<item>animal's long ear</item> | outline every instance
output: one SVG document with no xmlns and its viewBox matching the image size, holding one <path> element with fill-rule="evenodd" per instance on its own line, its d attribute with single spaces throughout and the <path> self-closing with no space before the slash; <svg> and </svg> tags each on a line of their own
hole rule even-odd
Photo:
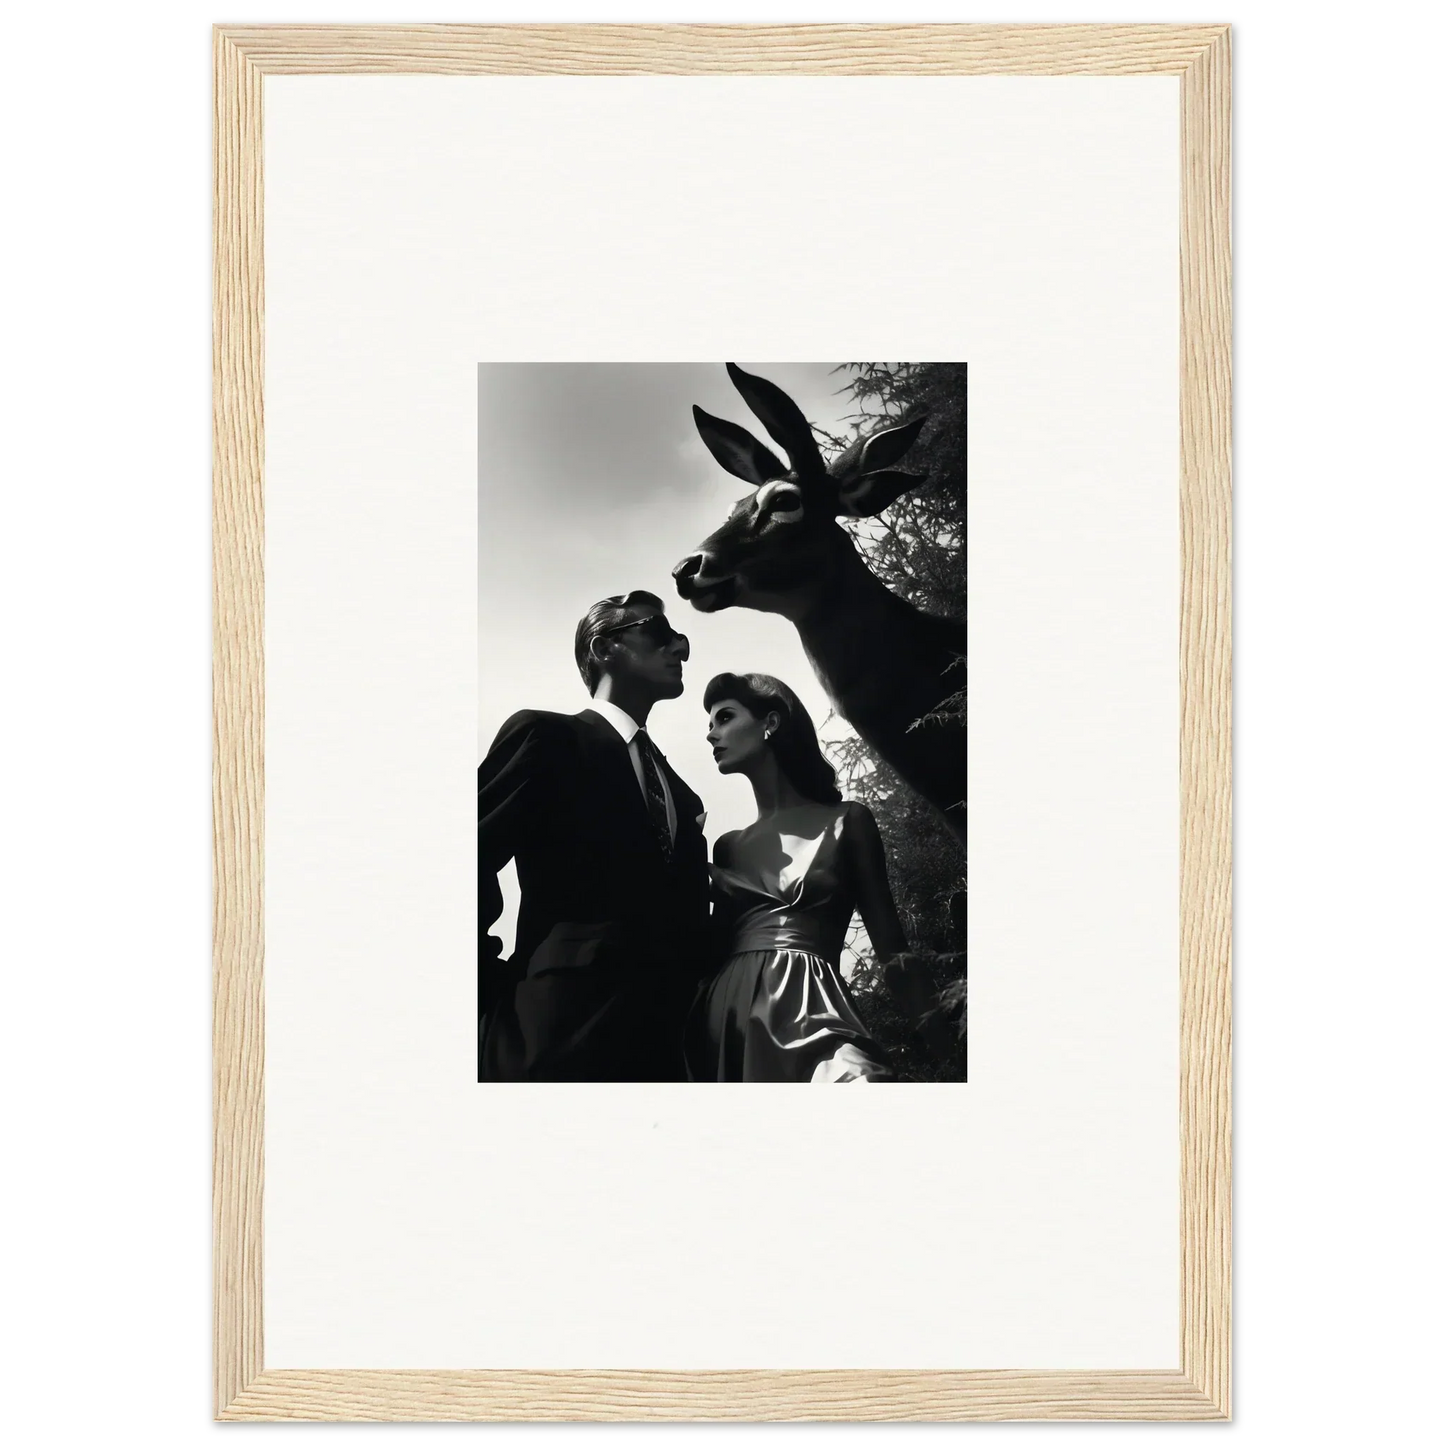
<svg viewBox="0 0 1445 1445">
<path fill-rule="evenodd" d="M 866 473 L 890 467 L 902 459 L 917 439 L 928 418 L 925 413 L 901 425 L 878 432 L 870 436 L 864 444 L 858 471 Z"/>
<path fill-rule="evenodd" d="M 857 479 L 861 474 L 889 467 L 902 458 L 911 447 L 928 419 L 926 414 L 901 425 L 880 431 L 871 436 L 859 436 L 827 466 L 828 475 L 840 486 Z"/>
<path fill-rule="evenodd" d="M 694 419 L 702 439 L 716 460 L 728 471 L 756 486 L 787 474 L 789 469 L 778 457 L 743 428 L 729 421 L 711 415 L 694 404 L 693 409 Z"/>
<path fill-rule="evenodd" d="M 795 402 L 775 384 L 761 377 L 748 373 L 732 363 L 727 363 L 728 375 L 748 406 L 763 424 L 771 438 L 785 449 L 794 470 L 800 476 L 820 476 L 824 470 L 824 464 L 810 425 Z"/>
<path fill-rule="evenodd" d="M 917 474 L 880 469 L 839 483 L 837 509 L 840 514 L 858 517 L 876 515 L 888 507 L 904 493 L 927 480 L 927 474 Z"/>
</svg>

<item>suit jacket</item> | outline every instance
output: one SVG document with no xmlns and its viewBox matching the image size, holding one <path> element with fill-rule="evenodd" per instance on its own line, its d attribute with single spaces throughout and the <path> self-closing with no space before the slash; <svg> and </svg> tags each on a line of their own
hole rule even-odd
<svg viewBox="0 0 1445 1445">
<path fill-rule="evenodd" d="M 606 719 L 589 710 L 573 716 L 526 710 L 507 720 L 479 770 L 479 1000 L 486 1019 L 481 1037 L 479 1075 L 482 1080 L 644 1080 L 685 1078 L 681 1040 L 685 1015 L 707 966 L 708 872 L 699 798 L 663 760 L 678 825 L 671 858 L 665 858 L 652 830 L 626 745 Z M 487 933 L 503 907 L 495 873 L 515 857 L 521 896 L 514 955 L 501 962 L 501 943 Z"/>
</svg>

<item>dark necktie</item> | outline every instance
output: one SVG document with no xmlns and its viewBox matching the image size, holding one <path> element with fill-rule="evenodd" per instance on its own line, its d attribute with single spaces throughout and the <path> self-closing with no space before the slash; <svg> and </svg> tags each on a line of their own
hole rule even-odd
<svg viewBox="0 0 1445 1445">
<path fill-rule="evenodd" d="M 666 797 L 654 745 L 645 729 L 639 729 L 636 736 L 643 777 L 647 811 L 652 830 L 665 858 L 671 858 L 672 840 L 668 823 Z"/>
</svg>

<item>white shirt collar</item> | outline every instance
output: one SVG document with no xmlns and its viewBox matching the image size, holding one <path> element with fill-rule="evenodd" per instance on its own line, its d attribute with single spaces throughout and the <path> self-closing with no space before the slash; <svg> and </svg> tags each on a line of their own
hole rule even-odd
<svg viewBox="0 0 1445 1445">
<path fill-rule="evenodd" d="M 594 698 L 591 703 L 591 709 L 600 715 L 614 728 L 625 743 L 629 745 L 639 730 L 639 725 L 634 718 L 619 707 L 609 701 Z"/>
</svg>

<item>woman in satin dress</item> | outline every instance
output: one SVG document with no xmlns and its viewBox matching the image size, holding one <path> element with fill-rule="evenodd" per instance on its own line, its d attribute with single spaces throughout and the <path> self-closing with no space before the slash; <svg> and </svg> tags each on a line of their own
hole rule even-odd
<svg viewBox="0 0 1445 1445">
<path fill-rule="evenodd" d="M 895 1078 L 886 1058 L 859 1018 L 838 964 L 855 909 L 862 918 L 895 1001 L 918 1023 L 934 1051 L 947 1050 L 948 1023 L 929 1011 L 934 1001 L 922 961 L 906 956 L 906 940 L 888 884 L 883 846 L 873 816 L 863 804 L 842 801 L 833 771 L 821 753 L 811 720 L 790 687 L 763 674 L 721 674 L 710 681 L 703 700 L 709 714 L 708 739 L 720 772 L 744 774 L 753 787 L 759 813 L 755 823 L 717 839 L 712 870 L 715 925 L 727 932 L 726 963 L 699 994 L 688 1021 L 687 1056 L 690 1078 L 710 1082 L 883 1082 Z"/>
</svg>

